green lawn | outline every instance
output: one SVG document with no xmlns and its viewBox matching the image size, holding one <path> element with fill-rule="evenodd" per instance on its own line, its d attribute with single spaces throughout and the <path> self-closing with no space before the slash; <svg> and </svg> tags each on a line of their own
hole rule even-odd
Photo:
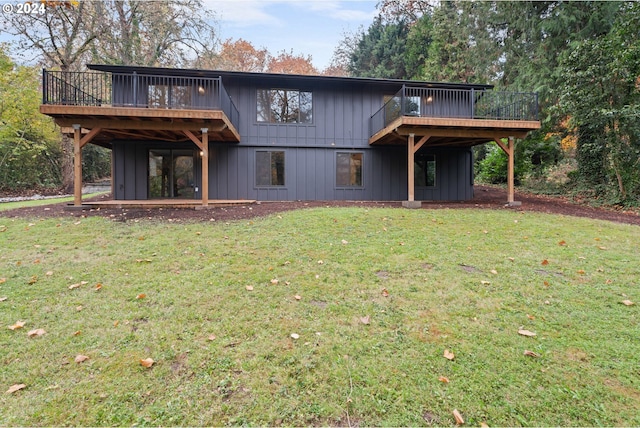
<svg viewBox="0 0 640 428">
<path fill-rule="evenodd" d="M 116 222 L 101 218 L 11 219 L 0 217 L 0 299 L 0 359 L 0 425 L 395 425 L 454 425 L 453 409 L 459 410 L 467 425 L 553 426 L 640 425 L 640 305 L 626 306 L 621 301 L 640 302 L 640 227 L 593 220 L 502 210 L 429 210 L 327 208 L 288 212 L 255 221 L 190 223 L 148 220 Z M 28 331 L 44 328 L 45 335 L 29 338 Z M 4 393 L 14 384 L 27 385 L 15 393 Z M 519 335 L 519 328 L 537 333 L 533 338 Z M 156 362 L 148 369 L 139 363 L 148 357 Z M 445 349 L 456 355 L 452 361 L 443 357 Z M 26 323 L 22 329 L 8 329 L 18 321 Z M 78 364 L 74 360 L 79 354 L 90 358 Z M 525 349 L 539 357 L 524 356 Z"/>
<path fill-rule="evenodd" d="M 73 196 L 68 197 L 52 198 L 46 199 L 28 200 L 12 202 L 0 202 L 0 211 L 10 210 L 25 207 L 29 207 L 44 206 L 53 204 L 69 202 L 73 202 L 74 198 Z M 83 195 L 83 198 L 86 199 L 109 193 L 110 192 L 97 192 Z"/>
</svg>

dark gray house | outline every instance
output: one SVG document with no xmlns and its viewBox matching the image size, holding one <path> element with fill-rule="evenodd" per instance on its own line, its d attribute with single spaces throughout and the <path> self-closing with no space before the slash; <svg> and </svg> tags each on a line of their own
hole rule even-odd
<svg viewBox="0 0 640 428">
<path fill-rule="evenodd" d="M 81 151 L 88 142 L 112 149 L 112 195 L 115 201 L 136 201 L 180 199 L 204 205 L 221 200 L 389 200 L 414 202 L 424 200 L 465 200 L 473 197 L 473 169 L 471 146 L 494 141 L 510 156 L 510 202 L 513 198 L 513 141 L 540 127 L 537 117 L 537 98 L 535 94 L 494 92 L 492 86 L 393 80 L 102 65 L 89 65 L 90 72 L 78 73 L 43 71 L 43 113 L 49 115 L 74 139 L 76 172 L 76 205 L 81 205 Z"/>
</svg>

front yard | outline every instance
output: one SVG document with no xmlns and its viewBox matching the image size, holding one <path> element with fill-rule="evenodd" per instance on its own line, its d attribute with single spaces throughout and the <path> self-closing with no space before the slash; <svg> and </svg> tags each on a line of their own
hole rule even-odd
<svg viewBox="0 0 640 428">
<path fill-rule="evenodd" d="M 417 210 L 353 207 L 289 211 L 262 218 L 222 222 L 137 219 L 121 222 L 99 217 L 33 219 L 0 217 L 0 352 L 0 425 L 455 425 L 454 409 L 468 425 L 640 425 L 639 307 L 640 299 L 639 226 L 544 214 L 486 210 Z M 149 368 L 140 363 L 148 357 L 154 361 Z M 25 387 L 8 392 L 14 384 Z"/>
</svg>

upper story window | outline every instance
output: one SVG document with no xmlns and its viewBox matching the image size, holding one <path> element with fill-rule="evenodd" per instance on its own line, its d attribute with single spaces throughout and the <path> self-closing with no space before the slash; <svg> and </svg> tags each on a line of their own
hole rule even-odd
<svg viewBox="0 0 640 428">
<path fill-rule="evenodd" d="M 313 117 L 312 93 L 298 90 L 280 89 L 259 89 L 257 92 L 257 121 L 269 123 L 297 123 L 308 124 L 312 123 Z"/>
<path fill-rule="evenodd" d="M 169 84 L 150 84 L 148 87 L 148 106 L 151 108 L 184 108 L 192 105 L 191 98 L 192 92 L 192 88 L 188 86 L 184 86 Z"/>
</svg>

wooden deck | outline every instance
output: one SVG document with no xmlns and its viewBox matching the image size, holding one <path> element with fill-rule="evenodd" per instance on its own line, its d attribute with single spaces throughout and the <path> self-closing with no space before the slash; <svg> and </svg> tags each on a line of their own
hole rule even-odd
<svg viewBox="0 0 640 428">
<path fill-rule="evenodd" d="M 160 208 L 202 209 L 212 208 L 231 205 L 246 205 L 256 203 L 256 200 L 208 200 L 208 205 L 203 205 L 202 199 L 153 199 L 149 200 L 112 200 L 90 201 L 82 202 L 81 209 L 115 208 L 118 209 L 137 209 Z M 70 207 L 77 208 L 71 204 Z"/>
<path fill-rule="evenodd" d="M 511 136 L 518 138 L 524 138 L 529 131 L 540 129 L 540 121 L 516 120 L 462 119 L 454 118 L 444 118 L 401 116 L 372 136 L 369 140 L 369 145 L 379 145 L 383 144 L 402 145 L 407 144 L 407 136 L 411 134 L 418 136 L 430 136 L 429 146 L 471 146 L 492 141 L 499 137 L 504 138 Z"/>
<path fill-rule="evenodd" d="M 240 142 L 240 136 L 237 130 L 222 110 L 199 110 L 125 107 L 99 106 L 52 105 L 46 104 L 39 107 L 41 113 L 51 116 L 60 127 L 70 130 L 74 124 L 80 125 L 83 130 L 101 129 L 91 141 L 97 144 L 109 142 L 114 139 L 131 139 L 175 142 L 189 140 L 184 131 L 198 132 L 203 128 L 208 128 L 209 141 Z"/>
</svg>

